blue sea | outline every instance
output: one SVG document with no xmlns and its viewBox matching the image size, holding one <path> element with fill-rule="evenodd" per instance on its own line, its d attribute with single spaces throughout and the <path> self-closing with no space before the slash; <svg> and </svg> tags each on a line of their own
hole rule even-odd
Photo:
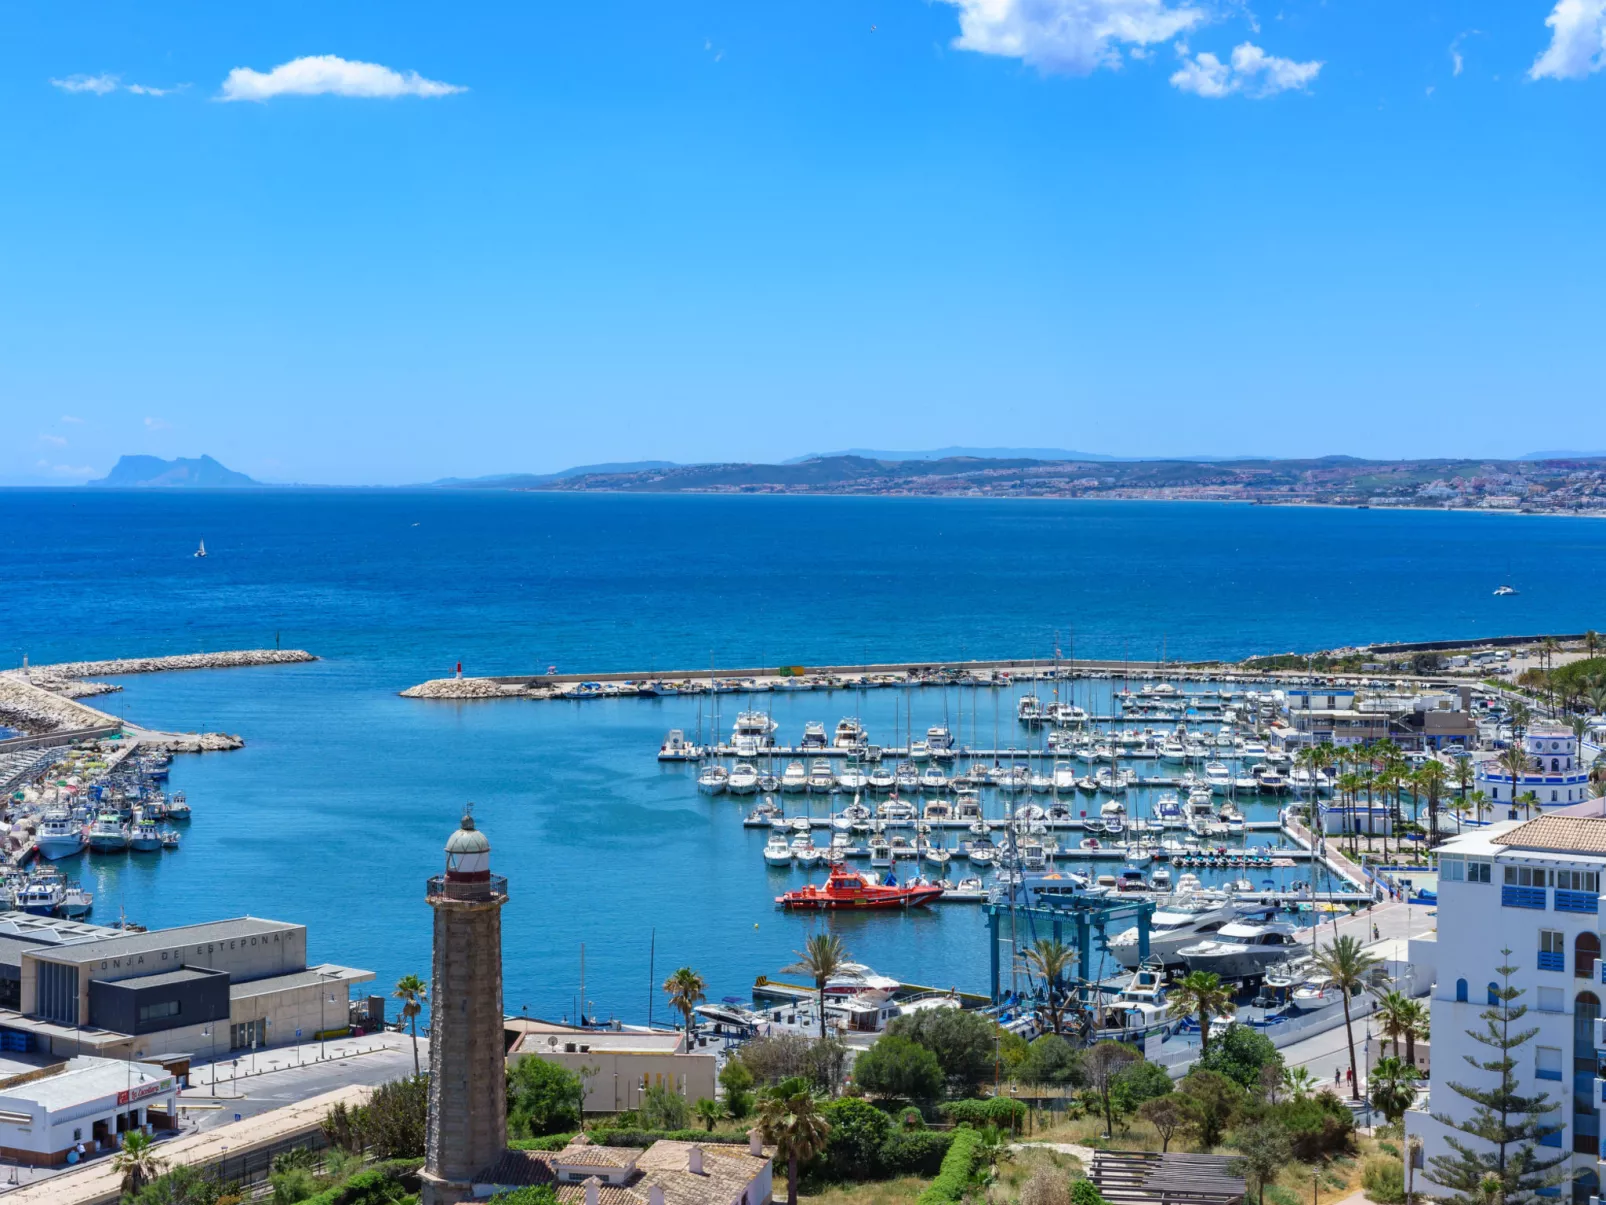
<svg viewBox="0 0 1606 1205">
<path fill-rule="evenodd" d="M 153 928 L 247 913 L 307 923 L 314 957 L 374 969 L 381 986 L 429 967 L 430 917 L 422 893 L 468 800 L 512 889 L 503 929 L 507 1009 L 560 1018 L 579 1008 L 584 947 L 586 1012 L 638 1020 L 667 1013 L 652 984 L 683 964 L 703 972 L 712 998 L 749 996 L 755 975 L 776 973 L 814 925 L 832 924 L 860 960 L 912 982 L 985 990 L 989 951 L 979 909 L 954 905 L 907 915 L 806 918 L 778 912 L 772 897 L 805 874 L 767 868 L 758 854 L 767 835 L 739 824 L 750 802 L 697 795 L 689 768 L 658 765 L 654 755 L 667 728 L 699 726 L 697 699 L 452 704 L 398 698 L 397 691 L 463 664 L 466 674 L 609 670 L 1051 655 L 1212 658 L 1372 641 L 1570 631 L 1604 626 L 1606 524 L 1586 519 L 1172 503 L 523 494 L 428 491 L 101 492 L 0 490 L 0 659 L 12 664 L 270 646 L 307 648 L 321 659 L 308 665 L 131 676 L 94 704 L 154 727 L 234 731 L 248 742 L 241 752 L 175 758 L 170 786 L 186 791 L 196 813 L 178 854 L 88 858 L 75 870 L 97 894 L 96 920 L 124 914 Z M 947 722 L 976 744 L 1017 741 L 1013 692 L 914 691 L 913 725 Z M 905 691 L 760 696 L 793 742 L 806 722 L 859 715 L 875 740 L 890 741 Z M 1497 600 L 1491 590 L 1509 577 L 1522 594 Z"/>
</svg>

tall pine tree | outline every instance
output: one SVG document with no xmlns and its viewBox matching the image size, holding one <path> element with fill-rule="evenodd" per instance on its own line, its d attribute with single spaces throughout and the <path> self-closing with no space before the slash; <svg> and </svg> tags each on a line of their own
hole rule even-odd
<svg viewBox="0 0 1606 1205">
<path fill-rule="evenodd" d="M 1486 1029 L 1465 1032 L 1495 1053 L 1488 1061 L 1465 1055 L 1470 1066 L 1499 1077 L 1494 1088 L 1480 1088 L 1451 1081 L 1445 1086 L 1476 1105 L 1471 1118 L 1460 1122 L 1440 1113 L 1433 1117 L 1447 1127 L 1481 1141 L 1473 1144 L 1446 1135 L 1446 1142 L 1456 1154 L 1435 1156 L 1430 1161 L 1430 1178 L 1454 1193 L 1449 1199 L 1457 1205 L 1487 1205 L 1490 1177 L 1498 1181 L 1504 1205 L 1535 1205 L 1538 1190 L 1563 1183 L 1568 1176 L 1563 1166 L 1570 1158 L 1564 1149 L 1551 1156 L 1540 1143 L 1563 1129 L 1552 1117 L 1562 1107 L 1542 1091 L 1532 1095 L 1520 1094 L 1513 1051 L 1530 1041 L 1540 1030 L 1533 1028 L 1514 1032 L 1513 1027 L 1527 1013 L 1527 1005 L 1514 1003 L 1525 991 L 1510 986 L 1510 977 L 1518 968 L 1506 964 L 1495 969 L 1503 985 L 1493 993 L 1495 1000 L 1480 1016 Z M 1509 960 L 1510 948 L 1500 951 Z"/>
</svg>

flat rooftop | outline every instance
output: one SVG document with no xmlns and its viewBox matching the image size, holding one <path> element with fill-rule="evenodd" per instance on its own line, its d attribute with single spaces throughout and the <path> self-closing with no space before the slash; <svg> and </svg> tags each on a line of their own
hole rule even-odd
<svg viewBox="0 0 1606 1205">
<path fill-rule="evenodd" d="M 54 1074 L 27 1073 L 0 1082 L 0 1100 L 24 1101 L 38 1105 L 48 1111 L 60 1110 L 172 1078 L 165 1069 L 154 1064 L 76 1055 Z"/>
<path fill-rule="evenodd" d="M 55 962 L 89 963 L 109 958 L 121 958 L 185 947 L 224 943 L 304 929 L 302 924 L 246 916 L 232 919 L 137 933 L 111 931 L 116 935 L 61 948 L 35 951 L 39 955 Z"/>
<path fill-rule="evenodd" d="M 314 986 L 324 983 L 345 985 L 373 981 L 376 977 L 374 972 L 330 964 L 321 964 L 302 971 L 230 984 L 230 1000 L 249 998 Z M 144 985 L 150 979 L 139 979 L 134 982 Z"/>
</svg>

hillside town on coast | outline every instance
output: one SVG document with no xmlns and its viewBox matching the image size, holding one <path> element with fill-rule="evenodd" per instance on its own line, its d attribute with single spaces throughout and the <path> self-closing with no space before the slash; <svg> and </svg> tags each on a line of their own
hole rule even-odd
<svg viewBox="0 0 1606 1205">
<path fill-rule="evenodd" d="M 111 916 L 69 877 L 75 863 L 150 856 L 181 869 L 183 833 L 209 822 L 205 803 L 166 786 L 174 756 L 239 747 L 251 734 L 158 733 L 89 706 L 97 677 L 307 662 L 302 650 L 252 650 L 28 667 L 0 674 L 7 837 L 0 879 L 0 1141 L 21 1202 L 216 1201 L 270 1193 L 276 1200 L 763 1203 L 787 1195 L 871 1202 L 909 1185 L 922 1202 L 960 1202 L 991 1181 L 1027 1199 L 1236 1202 L 1311 1171 L 1318 1204 L 1356 1190 L 1385 1205 L 1396 1191 L 1455 1196 L 1489 1176 L 1487 1111 L 1504 1102 L 1513 1189 L 1589 1203 L 1599 1186 L 1601 869 L 1606 860 L 1606 656 L 1590 633 L 1286 653 L 1235 664 L 1015 662 L 713 670 L 661 677 L 574 674 L 486 679 L 563 704 L 582 683 L 629 684 L 608 698 L 696 696 L 698 724 L 636 754 L 685 775 L 687 793 L 744 826 L 779 893 L 751 907 L 816 912 L 821 921 L 788 966 L 754 966 L 750 999 L 714 998 L 696 965 L 662 969 L 660 1016 L 631 1017 L 623 1005 L 542 1019 L 504 1005 L 501 908 L 525 876 L 494 864 L 494 837 L 463 802 L 442 801 L 442 863 L 419 868 L 418 924 L 433 923 L 433 965 L 383 985 L 336 933 L 315 936 L 340 962 L 312 961 L 304 923 L 248 915 L 249 891 L 205 922 L 165 927 L 161 917 Z M 890 916 L 929 907 L 970 909 L 993 954 L 962 991 L 860 963 L 836 911 Z M 766 696 L 802 690 L 826 718 L 879 688 L 897 693 L 905 730 L 878 732 L 851 718 L 789 732 L 771 719 Z M 972 715 L 927 724 L 922 692 L 970 689 Z M 454 675 L 414 699 L 504 697 Z M 1008 722 L 982 732 L 984 699 L 1007 703 Z M 1481 1072 L 1432 1077 L 1471 1058 Z"/>
</svg>

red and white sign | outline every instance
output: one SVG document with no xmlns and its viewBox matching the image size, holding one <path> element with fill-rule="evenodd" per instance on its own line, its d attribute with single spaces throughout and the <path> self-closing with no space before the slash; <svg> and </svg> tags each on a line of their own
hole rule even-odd
<svg viewBox="0 0 1606 1205">
<path fill-rule="evenodd" d="M 174 1085 L 173 1077 L 169 1077 L 129 1090 L 122 1091 L 117 1094 L 117 1105 L 125 1105 L 172 1089 Z"/>
</svg>

